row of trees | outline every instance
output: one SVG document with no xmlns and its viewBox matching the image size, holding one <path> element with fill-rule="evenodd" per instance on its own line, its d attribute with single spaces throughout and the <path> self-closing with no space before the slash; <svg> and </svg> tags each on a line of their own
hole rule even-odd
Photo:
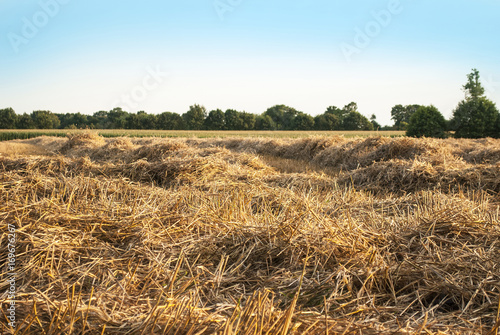
<svg viewBox="0 0 500 335">
<path fill-rule="evenodd" d="M 157 115 L 144 112 L 128 113 L 120 108 L 116 108 L 110 111 L 99 111 L 90 116 L 79 113 L 54 114 L 49 111 L 35 111 L 30 114 L 17 115 L 12 108 L 0 109 L 0 129 L 68 129 L 75 128 L 120 129 L 147 129 L 170 130 L 371 130 L 380 128 L 375 116 L 371 116 L 371 121 L 358 112 L 357 104 L 353 102 L 341 109 L 334 106 L 328 107 L 324 113 L 314 117 L 285 105 L 277 105 L 270 108 L 260 115 L 253 114 L 230 109 L 223 111 L 218 109 L 207 112 L 204 106 L 196 105 L 191 106 L 187 112 L 181 115 L 176 113 L 167 112 Z"/>
<path fill-rule="evenodd" d="M 357 104 L 353 102 L 341 108 L 330 105 L 323 114 L 313 117 L 286 105 L 275 105 L 259 115 L 229 109 L 225 111 L 218 109 L 209 112 L 201 105 L 192 105 L 187 112 L 181 115 L 176 113 L 167 112 L 157 115 L 143 112 L 129 113 L 119 108 L 108 111 L 99 111 L 90 116 L 79 113 L 69 114 L 54 114 L 49 111 L 35 111 L 30 114 L 17 115 L 12 108 L 0 109 L 0 129 L 48 129 L 63 128 L 134 129 L 184 130 L 387 130 L 406 130 L 408 136 L 445 137 L 453 133 L 455 137 L 477 138 L 484 137 L 500 137 L 500 114 L 495 104 L 484 96 L 485 91 L 480 81 L 479 71 L 474 69 L 467 76 L 467 82 L 463 87 L 466 94 L 465 99 L 459 103 L 450 120 L 446 120 L 437 108 L 433 106 L 407 105 L 395 105 L 391 111 L 391 117 L 394 122 L 393 127 L 381 127 L 377 122 L 374 114 L 369 119 L 359 113 Z"/>
<path fill-rule="evenodd" d="M 432 137 L 444 137 L 449 136 L 453 133 L 456 138 L 463 138 L 500 137 L 500 114 L 495 104 L 484 96 L 485 91 L 480 81 L 479 70 L 473 69 L 471 73 L 467 75 L 467 83 L 462 87 L 466 95 L 464 100 L 460 101 L 450 120 L 446 120 L 437 108 L 433 106 L 407 105 L 408 106 L 397 105 L 392 108 L 391 115 L 394 122 L 394 128 L 400 130 L 406 130 L 408 136 L 421 137 L 421 136 Z"/>
</svg>

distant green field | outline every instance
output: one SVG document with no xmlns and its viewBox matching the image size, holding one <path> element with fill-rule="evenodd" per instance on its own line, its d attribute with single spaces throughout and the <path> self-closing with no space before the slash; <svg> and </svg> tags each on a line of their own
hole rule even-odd
<svg viewBox="0 0 500 335">
<path fill-rule="evenodd" d="M 122 136 L 135 137 L 192 137 L 203 138 L 226 137 L 260 137 L 283 138 L 300 138 L 314 136 L 333 136 L 356 137 L 371 137 L 375 136 L 394 137 L 405 136 L 405 131 L 178 131 L 156 130 L 90 130 L 95 132 L 104 137 L 118 137 Z M 19 139 L 27 139 L 42 136 L 56 136 L 63 137 L 69 134 L 84 132 L 89 130 L 76 130 L 57 129 L 53 130 L 0 130 L 0 141 Z"/>
</svg>

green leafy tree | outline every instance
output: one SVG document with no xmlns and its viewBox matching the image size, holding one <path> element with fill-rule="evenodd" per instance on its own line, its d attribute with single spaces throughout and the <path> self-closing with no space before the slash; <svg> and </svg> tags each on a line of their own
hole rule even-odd
<svg viewBox="0 0 500 335">
<path fill-rule="evenodd" d="M 68 128 L 76 129 L 80 129 L 85 128 L 89 126 L 89 120 L 87 116 L 79 112 L 77 113 L 55 114 L 59 119 L 60 121 L 60 125 L 59 127 L 63 129 L 70 129 Z"/>
<path fill-rule="evenodd" d="M 408 128 L 406 134 L 407 136 L 416 137 L 430 137 L 445 138 L 446 120 L 437 108 L 431 105 L 432 106 L 420 106 L 417 110 L 412 116 L 409 121 Z"/>
<path fill-rule="evenodd" d="M 33 111 L 31 115 L 32 121 L 33 119 L 34 124 L 37 129 L 56 129 L 58 128 L 60 124 L 60 120 L 59 119 L 56 115 L 49 111 Z"/>
<path fill-rule="evenodd" d="M 18 118 L 15 112 L 12 108 L 6 108 L 0 110 L 0 129 L 15 129 L 16 127 L 17 120 Z"/>
<path fill-rule="evenodd" d="M 127 124 L 127 118 L 129 114 L 125 111 L 121 110 L 123 109 L 119 107 L 112 109 L 108 114 L 109 127 L 113 129 L 125 129 Z"/>
<path fill-rule="evenodd" d="M 460 138 L 479 138 L 488 136 L 495 137 L 499 137 L 498 127 L 497 127 L 500 117 L 499 112 L 495 104 L 484 96 L 485 91 L 480 82 L 479 70 L 473 69 L 471 73 L 467 75 L 467 82 L 463 87 L 466 94 L 466 98 L 460 102 L 454 111 L 452 119 L 450 123 L 451 128 L 455 131 L 455 137 Z"/>
<path fill-rule="evenodd" d="M 76 126 L 78 128 L 83 129 L 81 128 L 86 128 L 89 124 L 87 115 L 81 114 L 79 111 L 78 113 L 72 114 L 71 118 L 72 124 Z"/>
<path fill-rule="evenodd" d="M 126 120 L 126 124 L 125 122 L 126 129 L 142 129 L 141 126 L 140 120 L 138 115 L 134 113 L 130 113 L 127 117 Z"/>
<path fill-rule="evenodd" d="M 284 105 L 277 105 L 265 110 L 264 115 L 270 116 L 275 126 L 275 130 L 289 130 L 293 129 L 294 119 L 297 116 L 298 112 L 297 110 L 291 107 Z"/>
<path fill-rule="evenodd" d="M 408 124 L 410 116 L 407 115 L 407 111 L 405 107 L 403 105 L 399 104 L 392 107 L 391 112 L 391 119 L 394 120 L 394 125 L 395 129 L 401 129 L 401 123 L 405 121 L 406 125 Z"/>
<path fill-rule="evenodd" d="M 315 122 L 313 117 L 305 113 L 299 112 L 295 118 L 294 119 L 293 130 L 313 130 L 314 128 L 314 122 Z"/>
<path fill-rule="evenodd" d="M 400 104 L 394 106 L 391 111 L 391 118 L 394 122 L 394 128 L 398 130 L 406 130 L 409 123 L 411 117 L 417 110 L 421 106 L 416 104 L 404 106 Z"/>
<path fill-rule="evenodd" d="M 186 129 L 186 127 L 183 119 L 182 116 L 176 113 L 169 112 L 165 112 L 158 115 L 157 120 L 157 128 L 163 130 L 181 130 Z"/>
<path fill-rule="evenodd" d="M 276 129 L 276 125 L 272 118 L 268 115 L 262 114 L 264 115 L 259 115 L 256 117 L 255 128 L 257 130 L 274 130 Z"/>
<path fill-rule="evenodd" d="M 139 111 L 137 114 L 139 118 L 139 122 L 141 127 L 141 129 L 150 129 L 148 130 L 158 129 L 157 126 L 157 115 L 153 114 L 149 114 L 143 111 Z"/>
<path fill-rule="evenodd" d="M 342 122 L 345 117 L 354 107 L 357 112 L 357 104 L 353 102 L 351 102 L 351 103 L 347 105 L 342 109 L 339 108 L 335 106 L 329 106 L 325 112 L 324 115 L 331 115 L 335 116 L 338 120 L 338 127 L 334 129 L 330 129 L 330 130 L 334 130 L 339 129 L 340 126 L 341 128 Z"/>
<path fill-rule="evenodd" d="M 374 131 L 375 130 L 379 130 L 381 127 L 381 126 L 376 120 L 376 115 L 374 114 L 372 114 L 370 118 L 370 122 L 372 123 Z"/>
<path fill-rule="evenodd" d="M 340 129 L 341 125 L 341 122 L 339 116 L 335 114 L 325 112 L 324 114 L 318 115 L 314 118 L 315 128 L 317 130 L 336 130 Z"/>
<path fill-rule="evenodd" d="M 253 130 L 255 129 L 256 121 L 256 115 L 255 115 L 251 113 L 243 112 L 241 113 L 242 125 L 242 130 Z"/>
<path fill-rule="evenodd" d="M 452 127 L 455 131 L 455 137 L 460 138 L 480 138 L 489 136 L 490 137 L 498 137 L 499 134 L 497 126 L 500 118 L 498 109 L 493 102 L 484 97 L 480 97 L 476 98 L 471 98 L 461 101 L 458 106 L 454 111 L 451 123 Z"/>
<path fill-rule="evenodd" d="M 343 130 L 350 130 L 354 131 L 355 130 L 373 130 L 373 126 L 371 122 L 364 116 L 358 112 L 356 111 L 350 111 L 344 118 L 343 120 L 342 127 Z"/>
<path fill-rule="evenodd" d="M 192 106 L 191 105 L 189 111 L 183 114 L 183 118 L 185 122 L 186 126 L 188 130 L 200 130 L 203 128 L 205 117 L 206 119 L 206 107 L 202 106 L 196 104 Z"/>
<path fill-rule="evenodd" d="M 103 129 L 107 129 L 111 128 L 111 123 L 109 119 L 108 118 L 109 112 L 107 111 L 98 111 L 93 114 L 92 117 L 88 118 L 92 128 Z"/>
<path fill-rule="evenodd" d="M 370 122 L 366 117 L 359 113 L 358 106 L 356 102 L 351 102 L 340 109 L 334 106 L 329 107 L 325 113 L 334 115 L 338 117 L 340 124 L 336 130 L 372 130 L 373 126 Z"/>
<path fill-rule="evenodd" d="M 24 114 L 18 117 L 17 124 L 17 129 L 35 129 L 36 127 L 35 123 L 33 120 L 32 116 L 26 113 L 24 113 Z"/>
<path fill-rule="evenodd" d="M 208 130 L 224 130 L 225 128 L 225 115 L 223 111 L 219 109 L 214 110 L 210 111 L 207 117 L 204 122 L 204 128 Z"/>
<path fill-rule="evenodd" d="M 225 113 L 225 129 L 230 130 L 243 130 L 243 121 L 241 113 L 233 109 L 227 109 Z"/>
<path fill-rule="evenodd" d="M 61 114 L 63 113 L 55 113 L 55 114 L 58 118 L 60 121 L 60 126 L 58 126 L 62 129 L 66 129 L 70 128 L 71 124 L 70 120 L 73 114 L 71 113 Z"/>
<path fill-rule="evenodd" d="M 357 103 L 353 102 L 350 103 L 344 106 L 344 108 L 342 109 L 344 116 L 348 116 L 346 115 L 352 112 L 358 112 L 358 108 Z"/>
<path fill-rule="evenodd" d="M 351 103 L 345 106 L 345 109 L 341 109 L 335 106 L 329 106 L 323 114 L 319 115 L 314 118 L 315 126 L 315 130 L 341 130 L 343 121 L 346 115 L 348 114 L 347 109 L 357 108 L 357 105 L 355 103 Z"/>
<path fill-rule="evenodd" d="M 472 69 L 472 72 L 466 76 L 468 80 L 467 82 L 463 87 L 464 90 L 466 94 L 466 98 L 474 98 L 472 99 L 478 98 L 484 95 L 485 91 L 480 82 L 480 78 L 479 71 L 476 69 Z"/>
<path fill-rule="evenodd" d="M 149 114 L 143 111 L 140 111 L 135 114 L 131 113 L 126 116 L 125 128 L 129 129 L 158 129 L 157 116 L 153 114 Z"/>
</svg>

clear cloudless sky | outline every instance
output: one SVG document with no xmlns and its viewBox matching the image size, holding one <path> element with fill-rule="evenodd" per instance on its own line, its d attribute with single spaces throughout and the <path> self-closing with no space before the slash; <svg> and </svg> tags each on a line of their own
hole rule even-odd
<svg viewBox="0 0 500 335">
<path fill-rule="evenodd" d="M 357 102 L 361 113 L 367 116 L 375 114 L 380 124 L 391 125 L 390 108 L 397 104 L 433 104 L 448 118 L 464 95 L 462 88 L 472 68 L 478 68 L 489 98 L 500 104 L 500 0 L 184 0 L 180 1 L 162 0 L 133 1 L 129 0 L 0 0 L 0 108 L 11 107 L 19 114 L 45 109 L 57 113 L 80 113 L 88 114 L 120 106 L 130 112 L 144 110 L 149 113 L 174 112 L 182 114 L 195 103 L 204 105 L 208 110 L 232 108 L 258 114 L 277 104 L 285 104 L 312 115 L 322 114 L 329 105 L 341 107 L 352 101 Z"/>
</svg>

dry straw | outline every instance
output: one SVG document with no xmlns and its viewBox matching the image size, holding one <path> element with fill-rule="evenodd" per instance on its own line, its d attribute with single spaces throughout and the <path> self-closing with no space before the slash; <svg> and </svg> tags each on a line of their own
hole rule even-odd
<svg viewBox="0 0 500 335">
<path fill-rule="evenodd" d="M 72 136 L 65 140 L 33 139 L 23 143 L 47 149 L 42 156 L 0 154 L 0 245 L 6 251 L 8 223 L 17 225 L 17 329 L 9 329 L 4 314 L 0 326 L 1 334 L 395 334 L 496 334 L 499 326 L 500 272 L 500 228 L 498 224 L 499 140 L 466 141 L 399 138 L 346 139 L 341 137 L 293 139 L 104 139 L 91 133 Z M 0 277 L 0 292 L 5 292 L 8 287 L 5 266 Z M 6 313 L 7 295 L 0 293 L 2 312 Z M 1 263 L 6 264 L 6 252 L 1 253 Z"/>
</svg>

